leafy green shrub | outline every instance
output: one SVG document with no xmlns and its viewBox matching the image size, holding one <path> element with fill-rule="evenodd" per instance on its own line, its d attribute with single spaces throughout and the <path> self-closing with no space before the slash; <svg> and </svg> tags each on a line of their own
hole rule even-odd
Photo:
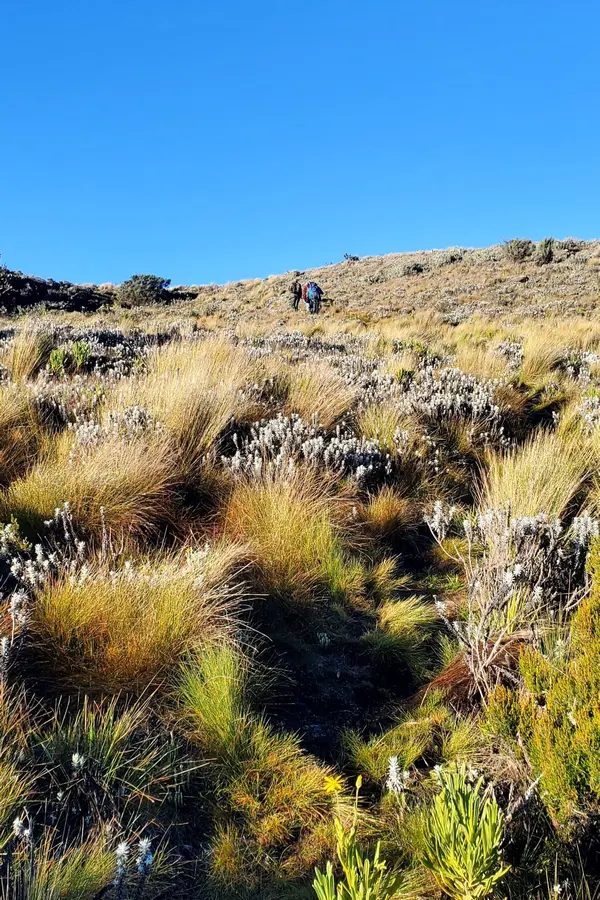
<svg viewBox="0 0 600 900">
<path fill-rule="evenodd" d="M 136 306 L 159 302 L 163 302 L 167 297 L 167 289 L 170 284 L 170 279 L 166 279 L 153 275 L 142 275 L 138 274 L 125 281 L 117 288 L 116 295 L 118 303 L 129 306 Z"/>
<path fill-rule="evenodd" d="M 84 340 L 74 341 L 72 348 L 72 353 L 74 362 L 77 370 L 84 368 L 88 364 L 91 354 L 90 345 Z"/>
<path fill-rule="evenodd" d="M 441 890 L 453 900 L 479 900 L 490 895 L 497 884 L 510 869 L 502 862 L 500 850 L 503 834 L 503 816 L 493 795 L 483 788 L 482 777 L 473 785 L 468 784 L 465 766 L 458 768 L 441 769 L 436 773 L 441 789 L 425 817 L 421 851 L 423 864 L 432 872 Z"/>
<path fill-rule="evenodd" d="M 50 353 L 48 363 L 49 368 L 52 374 L 58 376 L 64 375 L 68 364 L 68 354 L 65 348 L 54 348 Z"/>
<path fill-rule="evenodd" d="M 516 238 L 505 242 L 504 246 L 506 255 L 512 262 L 521 262 L 532 255 L 534 246 L 532 241 L 528 239 L 522 239 Z"/>
<path fill-rule="evenodd" d="M 569 641 L 559 643 L 548 653 L 530 649 L 522 656 L 521 665 L 527 693 L 520 698 L 520 729 L 533 765 L 542 776 L 544 801 L 555 824 L 574 826 L 582 823 L 582 817 L 596 815 L 600 810 L 600 592 L 597 584 L 594 593 L 582 603 L 573 620 Z"/>
<path fill-rule="evenodd" d="M 581 604 L 567 629 L 557 629 L 547 635 L 539 648 L 529 647 L 520 657 L 520 667 L 523 678 L 523 689 L 517 691 L 498 686 L 490 698 L 485 717 L 485 730 L 510 745 L 517 755 L 525 754 L 533 769 L 534 777 L 541 776 L 540 796 L 554 825 L 567 837 L 597 816 L 600 810 L 600 552 L 597 545 L 592 554 L 593 591 Z"/>
<path fill-rule="evenodd" d="M 545 238 L 538 243 L 535 252 L 535 260 L 538 265 L 545 265 L 551 262 L 554 256 L 554 239 L 550 237 L 551 238 Z"/>
<path fill-rule="evenodd" d="M 325 873 L 316 867 L 313 885 L 318 900 L 377 900 L 397 900 L 410 895 L 410 886 L 404 874 L 388 870 L 386 862 L 381 857 L 381 845 L 378 841 L 372 858 L 363 855 L 357 843 L 358 796 L 362 780 L 360 776 L 357 780 L 353 819 L 348 831 L 337 815 L 335 819 L 336 849 L 337 855 L 344 877 L 338 881 L 335 876 L 332 861 L 327 861 Z"/>
</svg>

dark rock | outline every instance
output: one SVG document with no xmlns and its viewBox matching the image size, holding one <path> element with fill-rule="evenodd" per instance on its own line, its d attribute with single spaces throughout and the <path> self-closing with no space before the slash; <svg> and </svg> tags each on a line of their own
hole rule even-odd
<svg viewBox="0 0 600 900">
<path fill-rule="evenodd" d="M 68 311 L 94 311 L 105 304 L 114 302 L 114 293 L 108 288 L 99 289 L 97 285 L 78 285 L 67 282 L 59 282 L 26 275 L 20 272 L 0 267 L 0 306 L 8 313 L 31 308 L 37 306 L 48 309 L 58 309 Z"/>
</svg>

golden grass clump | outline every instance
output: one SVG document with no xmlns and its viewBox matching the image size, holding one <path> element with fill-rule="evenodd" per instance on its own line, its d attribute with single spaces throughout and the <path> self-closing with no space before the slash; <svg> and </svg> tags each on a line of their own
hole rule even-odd
<svg viewBox="0 0 600 900">
<path fill-rule="evenodd" d="M 8 370 L 11 380 L 15 382 L 22 382 L 33 377 L 41 370 L 48 360 L 53 344 L 51 335 L 30 324 L 19 331 L 2 356 L 2 362 Z"/>
<path fill-rule="evenodd" d="M 0 486 L 5 486 L 15 478 L 23 475 L 34 460 L 43 442 L 44 437 L 40 418 L 30 394 L 22 385 L 7 384 L 0 386 Z"/>
<path fill-rule="evenodd" d="M 562 357 L 562 348 L 551 335 L 546 335 L 536 330 L 532 330 L 526 333 L 523 343 L 523 360 L 520 372 L 524 383 L 533 387 L 543 387 L 551 377 L 555 376 L 557 367 Z"/>
<path fill-rule="evenodd" d="M 384 485 L 378 492 L 370 496 L 360 507 L 360 519 L 371 539 L 378 541 L 386 541 L 390 542 L 403 537 L 410 537 L 423 520 L 423 515 L 420 505 L 414 500 L 405 496 L 398 489 L 390 485 Z"/>
<path fill-rule="evenodd" d="M 506 358 L 496 352 L 487 344 L 470 345 L 462 344 L 457 350 L 453 363 L 464 372 L 485 379 L 500 379 L 505 378 L 510 374 Z"/>
<path fill-rule="evenodd" d="M 326 429 L 333 427 L 347 413 L 357 394 L 357 388 L 347 384 L 334 369 L 324 363 L 312 363 L 295 366 L 289 374 L 289 385 L 285 410 L 287 414 L 296 413 L 307 422 L 315 420 Z"/>
<path fill-rule="evenodd" d="M 400 412 L 397 403 L 389 402 L 368 405 L 357 414 L 356 421 L 357 430 L 369 440 L 378 440 L 386 452 L 394 453 L 396 448 L 394 438 L 397 430 L 409 427 L 413 423 L 408 422 L 405 415 Z"/>
<path fill-rule="evenodd" d="M 248 662 L 233 644 L 219 642 L 202 650 L 183 667 L 175 695 L 178 704 L 176 714 L 182 720 L 187 738 L 205 754 L 211 775 L 209 779 L 215 790 L 214 827 L 209 859 L 211 876 L 215 883 L 232 890 L 253 888 L 272 879 L 294 880 L 310 872 L 313 866 L 332 849 L 334 798 L 325 792 L 325 778 L 332 774 L 330 768 L 303 752 L 296 735 L 277 731 L 266 721 L 252 712 Z M 344 810 L 345 800 L 341 796 L 338 807 Z"/>
<path fill-rule="evenodd" d="M 56 509 L 68 501 L 76 523 L 94 535 L 101 535 L 104 527 L 116 535 L 146 536 L 157 534 L 163 526 L 175 523 L 177 508 L 177 467 L 174 463 L 174 451 L 167 441 L 161 438 L 126 442 L 114 438 L 102 443 L 90 451 L 70 459 L 71 436 L 67 434 L 57 442 L 55 453 L 48 455 L 23 477 L 11 484 L 0 500 L 0 517 L 7 521 L 12 513 L 28 533 L 38 533 L 44 521 L 52 518 Z"/>
<path fill-rule="evenodd" d="M 191 551 L 184 562 L 170 558 L 160 564 L 125 567 L 115 573 L 100 565 L 93 567 L 80 579 L 65 577 L 47 583 L 41 590 L 32 616 L 31 629 L 51 672 L 67 682 L 90 691 L 142 690 L 160 683 L 185 656 L 211 640 L 228 632 L 239 610 L 242 597 L 241 589 L 225 581 L 239 555 L 225 545 L 206 552 Z"/>
<path fill-rule="evenodd" d="M 205 456 L 230 421 L 244 411 L 247 404 L 240 392 L 251 380 L 256 373 L 256 365 L 244 351 L 216 338 L 210 338 L 197 343 L 175 343 L 157 352 L 151 360 L 149 374 L 142 378 L 129 380 L 118 389 L 115 398 L 115 406 L 125 408 L 137 404 L 145 408 L 168 430 L 179 455 L 179 464 L 184 475 L 194 475 L 201 467 Z"/>
<path fill-rule="evenodd" d="M 307 601 L 325 592 L 341 597 L 361 592 L 363 587 L 361 573 L 349 561 L 346 554 L 344 537 L 349 538 L 347 523 L 350 510 L 345 500 L 332 497 L 324 483 L 314 474 L 299 468 L 291 473 L 267 475 L 257 480 L 240 482 L 234 488 L 226 504 L 223 516 L 225 534 L 232 539 L 248 545 L 260 589 L 280 597 Z"/>
<path fill-rule="evenodd" d="M 389 601 L 381 605 L 377 612 L 378 627 L 366 636 L 366 640 L 379 657 L 396 661 L 405 667 L 417 678 L 421 678 L 425 672 L 430 661 L 428 646 L 433 631 L 440 625 L 439 617 L 434 605 L 414 595 L 404 599 Z"/>
<path fill-rule="evenodd" d="M 538 432 L 521 447 L 511 452 L 490 454 L 480 496 L 480 505 L 489 508 L 502 508 L 509 504 L 512 514 L 533 516 L 543 512 L 552 517 L 563 517 L 575 502 L 581 504 L 585 487 L 590 477 L 593 464 L 590 452 L 578 434 L 561 434 L 543 431 Z"/>
</svg>

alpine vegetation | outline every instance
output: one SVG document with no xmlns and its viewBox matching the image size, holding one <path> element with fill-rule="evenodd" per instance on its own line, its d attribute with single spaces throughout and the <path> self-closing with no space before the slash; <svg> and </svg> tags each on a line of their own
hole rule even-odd
<svg viewBox="0 0 600 900">
<path fill-rule="evenodd" d="M 286 278 L 175 290 L 156 276 L 135 276 L 120 287 L 83 291 L 95 309 L 10 311 L 0 329 L 0 896 L 6 900 L 303 900 L 462 900 L 595 897 L 600 891 L 600 328 L 594 318 L 600 243 L 517 240 L 502 247 L 350 260 L 312 273 L 295 273 L 292 304 Z M 323 284 L 321 305 L 302 310 L 300 276 Z"/>
</svg>

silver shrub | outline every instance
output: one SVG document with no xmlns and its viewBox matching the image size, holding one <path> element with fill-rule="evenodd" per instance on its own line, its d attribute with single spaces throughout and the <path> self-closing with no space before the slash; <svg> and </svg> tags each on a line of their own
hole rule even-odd
<svg viewBox="0 0 600 900">
<path fill-rule="evenodd" d="M 600 396 L 596 395 L 592 395 L 584 398 L 579 405 L 579 413 L 583 420 L 587 431 L 591 433 L 600 425 Z"/>
<path fill-rule="evenodd" d="M 457 368 L 438 368 L 426 366 L 416 371 L 402 400 L 403 412 L 420 414 L 430 420 L 443 420 L 451 417 L 469 420 L 485 420 L 495 427 L 501 427 L 502 408 L 495 402 L 495 392 L 500 382 L 488 379 L 481 379 L 463 372 Z"/>
<path fill-rule="evenodd" d="M 475 689 L 484 696 L 502 679 L 515 679 L 511 664 L 511 650 L 523 641 L 536 641 L 548 622 L 568 615 L 577 605 L 587 589 L 586 564 L 591 542 L 599 533 L 598 520 L 586 513 L 574 518 L 569 526 L 542 513 L 535 516 L 515 516 L 507 506 L 502 509 L 488 509 L 462 522 L 462 534 L 466 540 L 466 551 L 453 557 L 464 566 L 467 584 L 467 603 L 464 617 L 447 623 L 462 644 Z M 437 541 L 442 543 L 448 534 L 455 511 L 439 502 L 425 519 Z"/>
<path fill-rule="evenodd" d="M 519 369 L 523 361 L 524 356 L 523 343 L 516 341 L 512 341 L 508 338 L 499 343 L 495 350 L 495 354 L 505 358 L 510 368 L 515 371 Z"/>
<path fill-rule="evenodd" d="M 293 470 L 300 460 L 313 468 L 325 468 L 339 475 L 353 478 L 361 485 L 370 480 L 384 477 L 392 472 L 392 460 L 389 454 L 385 453 L 377 441 L 357 436 L 341 427 L 337 428 L 335 434 L 329 435 L 317 423 L 307 424 L 296 413 L 289 416 L 279 415 L 271 420 L 254 423 L 247 438 L 234 434 L 235 455 L 222 457 L 223 465 L 235 475 L 255 477 L 267 472 L 273 473 Z"/>
<path fill-rule="evenodd" d="M 591 379 L 590 367 L 595 363 L 599 361 L 600 357 L 597 353 L 579 348 L 573 348 L 565 347 L 562 352 L 561 358 L 558 364 L 558 368 L 574 379 L 585 385 L 590 383 Z"/>
<path fill-rule="evenodd" d="M 121 410 L 109 411 L 105 421 L 101 423 L 87 419 L 68 424 L 74 438 L 70 455 L 70 459 L 74 459 L 77 455 L 88 451 L 111 439 L 119 439 L 129 444 L 142 436 L 153 431 L 157 433 L 163 430 L 161 424 L 155 420 L 147 409 L 138 405 Z"/>
</svg>

